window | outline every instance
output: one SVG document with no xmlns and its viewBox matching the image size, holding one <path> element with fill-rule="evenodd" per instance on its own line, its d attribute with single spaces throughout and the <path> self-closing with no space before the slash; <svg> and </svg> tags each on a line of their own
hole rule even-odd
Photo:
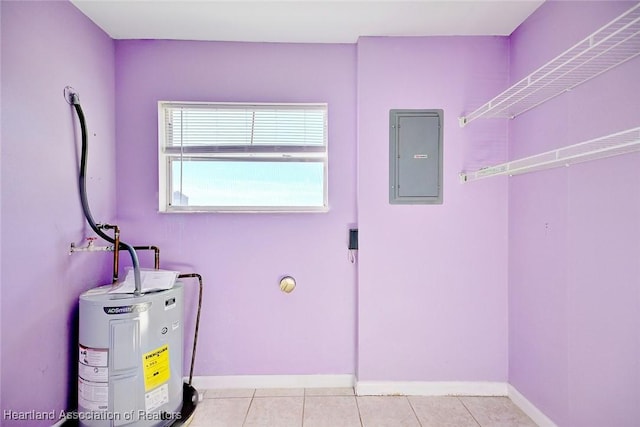
<svg viewBox="0 0 640 427">
<path fill-rule="evenodd" d="M 159 208 L 161 212 L 249 211 L 304 211 L 314 212 L 327 210 L 327 104 L 240 104 L 159 102 L 159 175 L 160 179 Z"/>
</svg>

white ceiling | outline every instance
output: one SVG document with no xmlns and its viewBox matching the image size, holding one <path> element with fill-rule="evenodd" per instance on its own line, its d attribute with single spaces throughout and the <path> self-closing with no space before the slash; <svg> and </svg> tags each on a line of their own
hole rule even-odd
<svg viewBox="0 0 640 427">
<path fill-rule="evenodd" d="M 442 35 L 509 35 L 545 0 L 389 0 L 385 1 L 371 0 L 348 1 L 334 0 L 288 0 L 282 1 L 260 0 L 226 0 L 71 0 L 80 10 L 114 39 L 161 39 L 276 42 L 353 43 L 360 36 L 419 36 Z"/>
</svg>

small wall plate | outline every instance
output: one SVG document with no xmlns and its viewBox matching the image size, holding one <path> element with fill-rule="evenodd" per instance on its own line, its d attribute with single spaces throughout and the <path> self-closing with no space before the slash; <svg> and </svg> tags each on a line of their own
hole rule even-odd
<svg viewBox="0 0 640 427">
<path fill-rule="evenodd" d="M 294 278 L 290 276 L 285 276 L 281 278 L 280 283 L 280 290 L 286 293 L 290 293 L 294 290 L 296 286 L 296 282 Z"/>
</svg>

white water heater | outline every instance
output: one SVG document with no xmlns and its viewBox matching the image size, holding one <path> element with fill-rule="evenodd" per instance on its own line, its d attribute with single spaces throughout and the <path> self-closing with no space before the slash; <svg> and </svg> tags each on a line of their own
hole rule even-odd
<svg viewBox="0 0 640 427">
<path fill-rule="evenodd" d="M 79 309 L 78 396 L 78 418 L 81 425 L 105 427 L 124 426 L 129 425 L 139 427 L 170 425 L 180 418 L 183 394 L 183 287 L 178 281 L 171 289 L 139 295 L 108 293 L 110 286 L 97 287 L 80 295 Z"/>
</svg>

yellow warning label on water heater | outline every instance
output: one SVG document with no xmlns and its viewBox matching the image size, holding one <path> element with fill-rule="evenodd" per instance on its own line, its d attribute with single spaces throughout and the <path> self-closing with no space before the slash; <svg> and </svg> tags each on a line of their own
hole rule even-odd
<svg viewBox="0 0 640 427">
<path fill-rule="evenodd" d="M 169 351 L 168 345 L 164 345 L 150 352 L 143 354 L 142 358 L 144 374 L 145 391 L 151 390 L 159 386 L 170 379 L 170 374 Z"/>
</svg>

